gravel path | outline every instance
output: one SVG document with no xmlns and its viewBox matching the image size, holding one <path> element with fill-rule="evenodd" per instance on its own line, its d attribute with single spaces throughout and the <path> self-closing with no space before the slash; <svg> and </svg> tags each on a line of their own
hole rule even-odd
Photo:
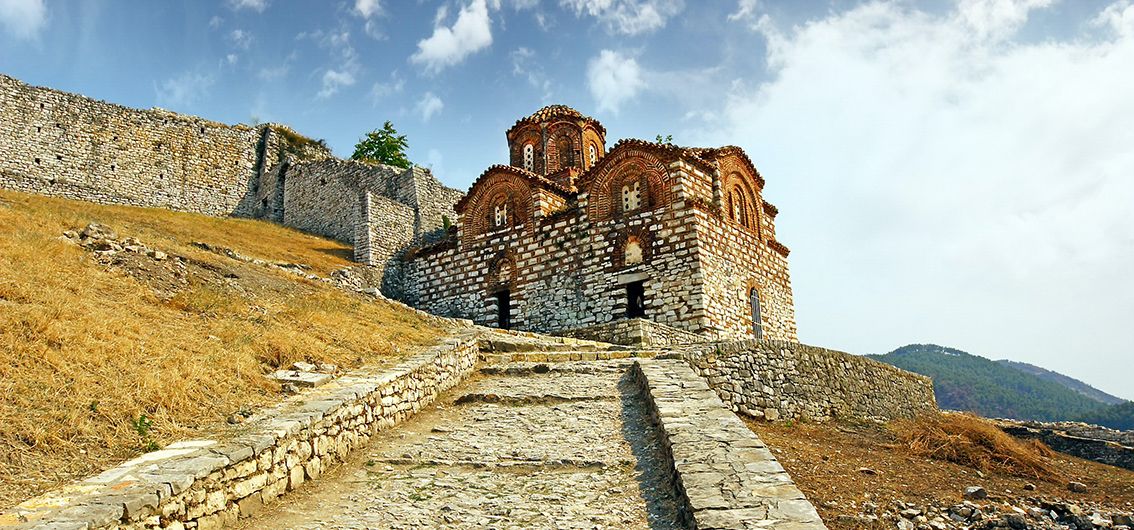
<svg viewBox="0 0 1134 530">
<path fill-rule="evenodd" d="M 522 363 L 490 367 L 406 424 L 380 435 L 356 458 L 244 524 L 243 528 L 309 529 L 510 528 L 592 529 L 597 528 L 682 528 L 671 488 L 665 483 L 665 462 L 641 395 L 626 374 L 627 360 L 536 365 Z"/>
</svg>

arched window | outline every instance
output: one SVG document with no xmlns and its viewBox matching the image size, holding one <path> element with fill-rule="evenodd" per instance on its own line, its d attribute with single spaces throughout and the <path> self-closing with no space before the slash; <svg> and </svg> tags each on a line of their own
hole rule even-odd
<svg viewBox="0 0 1134 530">
<path fill-rule="evenodd" d="M 574 153 L 571 139 L 564 135 L 559 137 L 556 144 L 558 155 L 559 165 L 558 170 L 562 170 L 574 166 Z"/>
<path fill-rule="evenodd" d="M 753 333 L 756 339 L 762 339 L 761 307 L 758 292 L 756 288 L 752 288 L 749 293 L 753 329 Z"/>
<path fill-rule="evenodd" d="M 750 227 L 750 220 L 748 204 L 743 191 L 739 188 L 734 188 L 729 194 L 728 200 L 729 202 L 729 210 L 728 215 L 729 219 L 736 223 L 746 227 Z"/>
<path fill-rule="evenodd" d="M 626 243 L 623 255 L 623 261 L 624 265 L 632 265 L 642 263 L 643 259 L 643 253 L 641 243 L 636 239 L 631 239 Z"/>
<path fill-rule="evenodd" d="M 530 143 L 524 145 L 523 150 L 523 168 L 528 171 L 534 171 L 534 146 Z"/>
<path fill-rule="evenodd" d="M 622 212 L 629 212 L 638 209 L 641 205 L 641 193 L 639 180 L 625 184 L 622 188 Z"/>
<path fill-rule="evenodd" d="M 493 227 L 498 229 L 508 225 L 508 206 L 506 202 L 500 202 L 494 208 L 494 218 Z"/>
<path fill-rule="evenodd" d="M 597 150 L 594 144 L 590 144 L 588 147 L 588 150 L 590 166 L 594 166 L 597 161 Z"/>
</svg>

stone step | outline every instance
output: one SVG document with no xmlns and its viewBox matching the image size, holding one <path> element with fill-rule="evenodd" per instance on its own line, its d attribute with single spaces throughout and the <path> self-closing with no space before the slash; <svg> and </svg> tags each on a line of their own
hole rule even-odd
<svg viewBox="0 0 1134 530">
<path fill-rule="evenodd" d="M 619 350 L 597 351 L 581 351 L 577 350 L 557 351 L 546 351 L 548 350 L 517 352 L 481 352 L 480 360 L 489 364 L 503 364 L 513 362 L 551 362 L 594 361 L 633 358 L 653 358 L 664 352 L 656 350 L 644 350 L 620 349 Z"/>
</svg>

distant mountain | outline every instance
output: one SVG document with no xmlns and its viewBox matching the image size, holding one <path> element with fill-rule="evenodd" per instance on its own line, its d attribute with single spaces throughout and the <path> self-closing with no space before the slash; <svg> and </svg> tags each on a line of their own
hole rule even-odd
<svg viewBox="0 0 1134 530">
<path fill-rule="evenodd" d="M 956 349 L 930 344 L 916 344 L 902 347 L 884 355 L 873 355 L 868 357 L 933 378 L 936 398 L 941 409 L 971 411 L 986 417 L 998 417 L 1045 421 L 1086 421 L 1118 429 L 1134 429 L 1134 404 L 1127 402 L 1111 405 L 1098 401 L 1049 378 L 1042 377 L 1022 368 L 991 360 Z M 1074 381 L 1068 377 L 1039 368 L 1045 372 Z M 1101 393 L 1085 384 L 1074 382 Z"/>
<path fill-rule="evenodd" d="M 1057 383 L 1082 395 L 1108 405 L 1119 405 L 1127 402 L 1127 400 L 1111 395 L 1077 379 L 1027 363 L 1004 359 L 997 361 L 1001 364 L 1034 375 L 1043 379 Z"/>
</svg>

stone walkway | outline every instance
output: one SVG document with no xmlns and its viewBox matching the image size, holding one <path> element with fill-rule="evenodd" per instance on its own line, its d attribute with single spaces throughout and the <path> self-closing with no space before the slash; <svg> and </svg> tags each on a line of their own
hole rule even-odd
<svg viewBox="0 0 1134 530">
<path fill-rule="evenodd" d="M 519 528 L 590 529 L 599 528 L 681 528 L 676 499 L 666 481 L 667 466 L 654 425 L 649 420 L 646 403 L 627 371 L 630 360 L 541 364 L 523 363 L 491 366 L 404 425 L 377 436 L 358 457 L 243 524 L 242 528 L 310 529 Z"/>
</svg>

